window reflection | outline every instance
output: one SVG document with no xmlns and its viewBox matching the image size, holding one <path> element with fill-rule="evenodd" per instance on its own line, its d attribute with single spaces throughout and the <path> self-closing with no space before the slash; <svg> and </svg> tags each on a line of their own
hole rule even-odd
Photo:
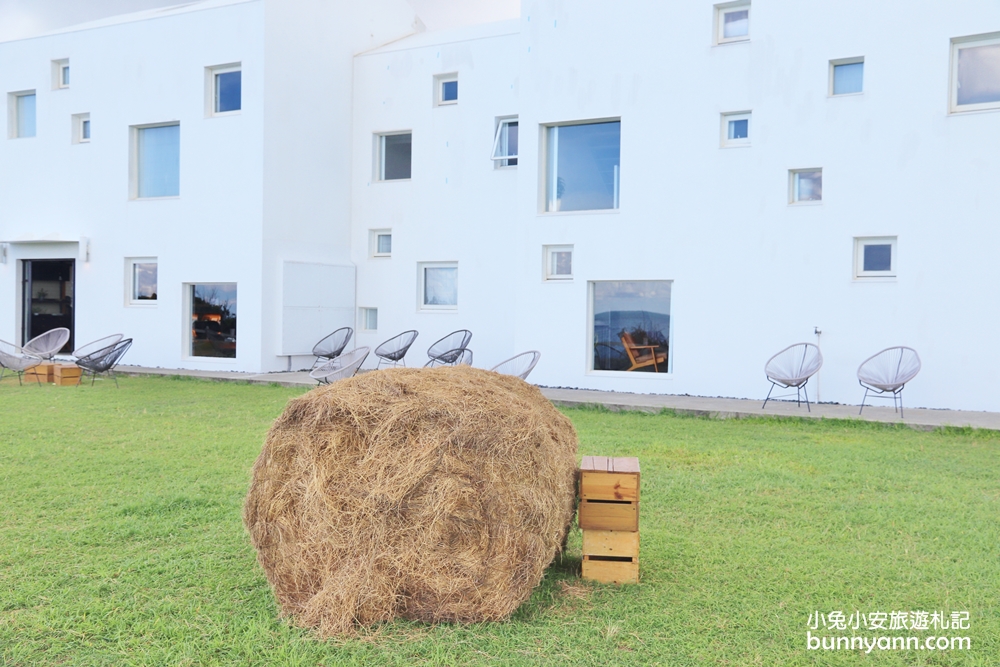
<svg viewBox="0 0 1000 667">
<path fill-rule="evenodd" d="M 216 284 L 199 284 L 191 285 L 191 310 L 192 329 L 190 354 L 194 357 L 217 357 L 236 358 L 237 322 L 237 285 L 233 283 L 218 283 Z"/>
<path fill-rule="evenodd" d="M 671 361 L 669 352 L 671 281 L 592 282 L 592 302 L 594 351 L 593 370 L 669 373 Z"/>
</svg>

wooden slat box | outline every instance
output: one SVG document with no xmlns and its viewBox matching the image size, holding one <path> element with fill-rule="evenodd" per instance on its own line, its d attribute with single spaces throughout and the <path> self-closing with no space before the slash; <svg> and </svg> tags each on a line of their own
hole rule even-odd
<svg viewBox="0 0 1000 667">
<path fill-rule="evenodd" d="M 614 458 L 595 456 L 583 457 L 580 468 L 580 498 L 586 500 L 639 501 L 639 485 L 640 475 L 638 458 Z"/>
<path fill-rule="evenodd" d="M 581 500 L 579 505 L 578 516 L 578 524 L 583 531 L 593 530 L 638 531 L 638 503 L 623 501 Z"/>
<path fill-rule="evenodd" d="M 634 558 L 630 559 L 584 555 L 582 566 L 582 578 L 592 580 L 601 583 L 638 583 L 638 560 Z"/>
<path fill-rule="evenodd" d="M 46 362 L 31 368 L 25 371 L 24 376 L 25 380 L 46 382 L 50 383 L 53 382 L 54 368 L 55 364 Z"/>
<path fill-rule="evenodd" d="M 80 381 L 82 369 L 74 364 L 55 364 L 53 371 L 53 381 L 56 385 L 63 386 L 77 385 Z"/>
<path fill-rule="evenodd" d="M 582 553 L 589 556 L 604 556 L 638 558 L 639 553 L 639 533 L 630 531 L 596 530 L 584 530 Z"/>
</svg>

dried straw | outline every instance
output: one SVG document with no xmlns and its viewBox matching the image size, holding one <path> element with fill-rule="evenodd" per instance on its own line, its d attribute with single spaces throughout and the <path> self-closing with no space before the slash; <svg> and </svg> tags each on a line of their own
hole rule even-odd
<svg viewBox="0 0 1000 667">
<path fill-rule="evenodd" d="M 271 429 L 254 467 L 243 518 L 263 569 L 283 611 L 304 627 L 314 627 L 324 637 L 399 617 L 416 620 L 473 622 L 505 619 L 528 597 L 559 549 L 573 514 L 577 438 L 573 425 L 532 386 L 519 379 L 469 367 L 429 369 L 393 369 L 369 373 L 320 388 L 292 401 Z"/>
</svg>

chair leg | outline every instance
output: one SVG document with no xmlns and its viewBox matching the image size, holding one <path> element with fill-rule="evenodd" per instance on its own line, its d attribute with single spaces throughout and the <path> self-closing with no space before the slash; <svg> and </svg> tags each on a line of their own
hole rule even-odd
<svg viewBox="0 0 1000 667">
<path fill-rule="evenodd" d="M 805 398 L 807 406 L 807 411 L 811 413 L 811 410 L 809 401 L 808 396 L 807 388 L 804 383 L 802 386 L 802 390 L 805 396 Z"/>
<path fill-rule="evenodd" d="M 771 394 L 773 390 L 776 385 L 772 381 L 772 385 L 769 390 L 768 394 L 762 407 L 762 411 L 765 408 Z"/>
<path fill-rule="evenodd" d="M 862 414 L 863 408 L 865 405 L 866 398 L 867 398 L 868 389 L 866 386 L 865 393 L 861 406 L 861 408 L 859 411 L 859 416 Z"/>
<path fill-rule="evenodd" d="M 119 388 L 116 375 L 112 372 L 114 371 L 109 369 L 109 374 L 115 382 L 116 386 L 116 388 Z"/>
<path fill-rule="evenodd" d="M 899 400 L 899 410 L 901 419 L 905 418 L 904 417 L 903 411 L 902 392 L 902 387 L 901 387 L 898 392 Z"/>
</svg>

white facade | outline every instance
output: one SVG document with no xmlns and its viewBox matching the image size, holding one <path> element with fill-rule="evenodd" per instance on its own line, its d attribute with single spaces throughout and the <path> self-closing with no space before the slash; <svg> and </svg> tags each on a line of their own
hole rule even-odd
<svg viewBox="0 0 1000 667">
<path fill-rule="evenodd" d="M 923 358 L 923 371 L 905 390 L 907 406 L 1000 410 L 995 384 L 1000 365 L 993 341 L 1000 326 L 996 183 L 1000 181 L 1000 104 L 955 103 L 956 50 L 1000 39 L 1000 6 L 981 0 L 939 6 L 749 2 L 748 35 L 737 22 L 727 42 L 725 14 L 741 6 L 627 1 L 609 8 L 594 1 L 523 0 L 520 20 L 428 34 L 403 0 L 358 3 L 214 1 L 0 45 L 0 75 L 11 128 L 11 93 L 36 90 L 37 136 L 0 141 L 0 241 L 7 243 L 6 263 L 0 264 L 0 339 L 22 342 L 24 259 L 75 258 L 75 329 L 79 343 L 119 330 L 136 339 L 127 363 L 169 367 L 275 371 L 309 364 L 308 347 L 338 325 L 355 326 L 357 344 L 373 346 L 408 328 L 422 332 L 408 357 L 410 366 L 424 363 L 426 346 L 456 328 L 474 331 L 475 365 L 488 367 L 526 348 L 544 355 L 531 379 L 539 384 L 640 392 L 757 397 L 767 392 L 762 365 L 771 354 L 796 341 L 820 343 L 826 363 L 809 392 L 824 401 L 859 402 L 855 372 L 860 361 L 886 346 L 912 345 Z M 668 372 L 595 370 L 594 296 L 614 282 L 669 283 Z M 596 121 L 621 123 L 613 204 L 597 210 L 548 211 L 558 183 L 547 183 L 552 126 Z M 130 126 L 180 122 L 180 196 L 146 201 L 129 199 Z M 239 331 L 236 359 L 191 357 L 189 287 L 192 283 L 237 283 Z M 206 118 L 206 68 L 233 62 L 243 69 L 242 108 L 237 114 Z M 159 266 L 157 305 L 126 305 L 125 259 L 156 258 Z M 412 135 L 409 178 L 380 179 L 380 136 Z M 457 269 L 457 304 L 423 306 L 422 268 Z M 501 167 L 492 158 L 497 123 L 516 116 L 520 135 L 517 166 Z M 545 246 L 572 247 L 572 279 L 544 280 Z M 987 101 L 1000 86 L 1000 63 L 989 48 L 980 50 Z M 796 170 L 822 170 L 822 199 L 809 202 L 807 173 L 794 203 Z M 88 112 L 94 127 L 90 144 L 73 144 L 71 116 Z M 891 266 L 862 266 L 865 240 L 891 253 Z M 69 89 L 53 89 L 52 63 L 65 58 L 73 69 Z M 458 80 L 458 101 L 442 105 L 440 83 Z M 391 252 L 373 252 L 373 232 L 392 233 Z M 748 137 L 724 135 L 729 119 L 748 120 Z M 377 309 L 377 329 L 363 327 L 360 309 Z"/>
</svg>

